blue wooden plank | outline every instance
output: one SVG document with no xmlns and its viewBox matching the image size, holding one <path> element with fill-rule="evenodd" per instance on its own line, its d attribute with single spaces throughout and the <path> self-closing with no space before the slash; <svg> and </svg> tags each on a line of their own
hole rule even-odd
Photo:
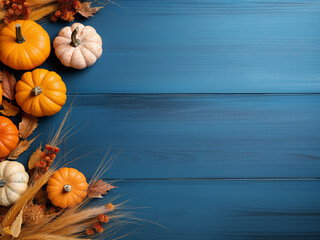
<svg viewBox="0 0 320 240">
<path fill-rule="evenodd" d="M 115 162 L 112 170 L 109 176 L 116 178 L 270 178 L 320 177 L 320 139 L 319 135 L 320 129 L 320 95 L 269 95 L 241 94 L 237 95 L 185 94 L 95 94 L 91 95 L 79 95 L 75 101 L 69 124 L 71 127 L 73 122 L 80 122 L 74 131 L 78 131 L 66 144 L 67 151 L 74 150 L 69 156 L 69 160 L 99 149 L 105 149 L 111 144 L 114 153 L 121 150 L 121 154 Z M 101 151 L 78 161 L 74 166 L 86 172 L 88 176 L 92 176 L 95 168 L 105 153 Z M 37 133 L 42 133 L 38 141 L 45 142 L 48 136 L 48 130 L 58 125 L 67 107 L 55 117 L 41 119 Z M 73 100 L 74 96 L 69 96 L 67 106 Z M 21 161 L 26 161 L 26 153 Z M 36 147 L 34 143 L 32 150 Z"/>
<path fill-rule="evenodd" d="M 319 52 L 320 48 L 320 4 L 318 0 L 299 1 L 283 0 L 259 0 L 255 1 L 219 0 L 118 0 L 117 3 L 124 7 L 108 6 L 91 19 L 82 23 L 94 26 L 101 35 L 104 42 L 104 54 L 94 67 L 82 71 L 72 70 L 63 67 L 53 54 L 44 66 L 61 74 L 67 85 L 70 93 L 197 93 L 252 93 L 261 92 L 274 93 L 319 92 L 320 88 Z M 43 25 L 53 39 L 64 25 L 60 23 L 45 23 Z"/>
<path fill-rule="evenodd" d="M 137 217 L 154 221 L 166 226 L 167 230 L 153 224 L 142 223 L 143 227 L 137 233 L 130 235 L 127 239 L 136 240 L 196 240 L 248 240 L 253 239 L 258 240 L 286 240 L 315 240 L 320 238 L 320 209 L 319 205 L 320 199 L 320 181 L 125 181 L 116 184 L 120 187 L 114 190 L 107 196 L 107 200 L 119 194 L 126 195 L 121 199 L 133 198 L 127 205 L 138 209 L 132 210 Z M 141 227 L 134 226 L 122 232 L 130 231 Z"/>
</svg>

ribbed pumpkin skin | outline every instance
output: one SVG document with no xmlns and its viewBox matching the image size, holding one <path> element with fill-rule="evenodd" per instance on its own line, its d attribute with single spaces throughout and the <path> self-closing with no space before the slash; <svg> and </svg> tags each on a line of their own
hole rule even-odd
<svg viewBox="0 0 320 240">
<path fill-rule="evenodd" d="M 58 36 L 54 39 L 53 44 L 55 51 L 56 56 L 59 58 L 62 64 L 68 67 L 72 67 L 76 69 L 83 69 L 87 67 L 92 66 L 102 54 L 103 51 L 102 46 L 102 40 L 100 36 L 93 27 L 89 26 L 85 26 L 79 23 L 75 23 L 70 26 L 65 27 L 60 31 Z M 72 33 L 78 27 L 77 39 L 81 42 L 79 46 L 75 47 L 71 45 L 72 37 L 71 39 Z"/>
<path fill-rule="evenodd" d="M 5 181 L 5 185 L 1 187 L 0 188 L 0 205 L 3 206 L 9 206 L 16 202 L 20 197 L 28 188 L 29 175 L 28 174 L 25 170 L 24 166 L 20 163 L 16 161 L 4 161 L 0 163 L 0 179 L 6 180 Z"/>
<path fill-rule="evenodd" d="M 7 117 L 0 116 L 0 158 L 7 157 L 17 146 L 19 142 L 19 132 L 17 128 L 10 119 L 6 118 Z"/>
<path fill-rule="evenodd" d="M 2 85 L 0 82 L 0 106 L 2 103 L 2 96 L 3 92 Z"/>
<path fill-rule="evenodd" d="M 53 176 L 49 179 L 48 183 L 47 188 L 48 197 L 55 206 L 63 208 L 70 207 L 75 204 L 81 202 L 86 197 L 87 193 L 88 184 L 85 177 L 82 173 L 77 170 L 73 168 L 61 168 L 53 174 Z M 64 186 L 68 184 L 71 186 L 71 192 L 64 192 Z"/>
<path fill-rule="evenodd" d="M 18 20 L 10 23 L 1 30 L 0 35 L 0 60 L 6 65 L 14 69 L 19 70 L 28 70 L 33 69 L 42 64 L 49 57 L 51 49 L 50 39 L 48 34 L 40 25 L 33 21 L 27 20 Z M 16 32 L 15 28 L 16 24 L 21 24 L 21 28 L 22 34 L 25 39 L 25 42 L 20 44 L 16 42 Z"/>
<path fill-rule="evenodd" d="M 36 69 L 33 71 L 24 73 L 20 81 L 17 82 L 16 87 L 16 93 L 15 97 L 17 102 L 22 109 L 27 113 L 37 117 L 50 116 L 55 114 L 60 111 L 63 105 L 65 104 L 67 96 L 66 95 L 66 88 L 65 84 L 57 73 L 43 69 Z M 43 92 L 39 95 L 35 96 L 32 91 L 36 87 L 40 87 Z"/>
</svg>

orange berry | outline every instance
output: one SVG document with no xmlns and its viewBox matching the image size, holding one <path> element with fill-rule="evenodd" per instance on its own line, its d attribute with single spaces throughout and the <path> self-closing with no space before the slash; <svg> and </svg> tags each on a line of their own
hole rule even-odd
<svg viewBox="0 0 320 240">
<path fill-rule="evenodd" d="M 47 143 L 45 146 L 45 147 L 48 151 L 52 151 L 53 149 L 53 147 L 48 145 Z"/>
<path fill-rule="evenodd" d="M 39 167 L 37 168 L 41 167 L 41 161 L 37 161 L 39 162 L 36 162 L 35 167 Z"/>
<path fill-rule="evenodd" d="M 94 229 L 92 228 L 88 229 L 86 229 L 87 236 L 88 235 L 93 235 L 94 233 Z"/>
<path fill-rule="evenodd" d="M 109 203 L 107 205 L 107 210 L 110 212 L 112 212 L 114 209 L 115 208 L 113 204 Z"/>
<path fill-rule="evenodd" d="M 55 154 L 56 152 L 56 154 L 61 150 L 57 147 L 53 147 L 55 148 L 53 150 Z"/>
<path fill-rule="evenodd" d="M 95 222 L 93 226 L 94 228 L 97 232 L 102 233 L 103 231 L 103 229 L 100 223 L 98 222 L 96 222 L 96 224 Z"/>
<path fill-rule="evenodd" d="M 102 223 L 108 223 L 109 221 L 109 217 L 107 215 L 101 214 L 98 216 L 99 221 Z"/>
</svg>

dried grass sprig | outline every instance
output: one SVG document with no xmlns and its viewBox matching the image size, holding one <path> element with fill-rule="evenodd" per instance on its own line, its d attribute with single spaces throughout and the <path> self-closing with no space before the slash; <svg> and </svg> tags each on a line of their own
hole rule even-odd
<svg viewBox="0 0 320 240">
<path fill-rule="evenodd" d="M 36 8 L 44 6 L 50 4 L 57 2 L 56 0 L 29 0 L 28 2 L 30 7 L 32 7 Z"/>
<path fill-rule="evenodd" d="M 36 234 L 28 236 L 15 238 L 18 240 L 81 240 L 83 239 L 78 237 L 72 236 L 65 236 L 50 234 Z"/>
<path fill-rule="evenodd" d="M 32 20 L 35 21 L 40 20 L 45 18 L 49 15 L 51 15 L 51 14 L 59 9 L 59 5 L 57 4 L 51 4 L 53 5 L 42 6 L 44 7 L 34 9 L 30 14 L 28 17 L 28 20 Z"/>
</svg>

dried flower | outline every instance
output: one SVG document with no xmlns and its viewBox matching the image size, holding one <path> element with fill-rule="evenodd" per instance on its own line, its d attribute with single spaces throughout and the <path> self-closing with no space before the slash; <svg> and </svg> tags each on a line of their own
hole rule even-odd
<svg viewBox="0 0 320 240">
<path fill-rule="evenodd" d="M 27 17 L 31 14 L 32 10 L 29 5 L 28 1 L 26 0 L 7 0 L 1 2 L 1 7 L 5 7 L 9 9 L 8 10 L 4 20 L 5 24 L 7 24 L 11 22 L 20 16 Z"/>
<path fill-rule="evenodd" d="M 51 20 L 53 21 L 57 21 L 59 19 L 63 19 L 61 20 L 72 22 L 74 19 L 74 17 L 81 5 L 80 1 L 78 0 L 57 0 L 57 1 L 59 4 L 59 10 L 58 10 L 51 16 Z"/>
<path fill-rule="evenodd" d="M 33 203 L 26 205 L 23 212 L 23 223 L 27 224 L 28 225 L 35 225 L 41 223 L 44 218 L 44 213 L 45 205 L 43 206 L 44 205 L 32 204 Z"/>
</svg>

